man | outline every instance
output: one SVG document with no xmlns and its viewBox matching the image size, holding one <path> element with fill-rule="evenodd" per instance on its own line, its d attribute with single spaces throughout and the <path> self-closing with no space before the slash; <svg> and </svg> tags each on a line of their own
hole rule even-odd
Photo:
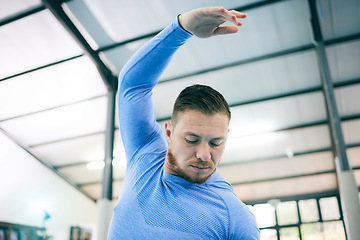
<svg viewBox="0 0 360 240">
<path fill-rule="evenodd" d="M 230 184 L 221 177 L 216 169 L 220 161 L 226 142 L 231 114 L 227 103 L 221 94 L 210 87 L 199 85 L 188 87 L 181 92 L 175 103 L 171 121 L 165 124 L 165 138 L 154 117 L 151 97 L 153 88 L 157 83 L 159 77 L 178 48 L 192 35 L 202 38 L 237 32 L 241 23 L 238 19 L 245 18 L 246 14 L 234 11 L 229 11 L 221 7 L 208 7 L 195 10 L 182 14 L 166 28 L 143 47 L 130 59 L 120 74 L 118 97 L 120 128 L 128 162 L 126 175 L 118 203 L 115 209 L 107 239 L 259 239 L 259 232 L 253 215 L 234 193 Z M 219 26 L 227 21 L 232 22 L 232 26 Z"/>
</svg>

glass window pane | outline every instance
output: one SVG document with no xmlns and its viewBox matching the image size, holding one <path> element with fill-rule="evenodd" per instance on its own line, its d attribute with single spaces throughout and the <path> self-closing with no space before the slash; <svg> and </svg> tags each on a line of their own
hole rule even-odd
<svg viewBox="0 0 360 240">
<path fill-rule="evenodd" d="M 315 199 L 310 199 L 308 200 L 300 200 L 299 202 L 300 214 L 302 223 L 303 222 L 311 222 L 318 221 L 319 219 L 319 215 L 317 205 L 317 203 Z"/>
<path fill-rule="evenodd" d="M 292 224 L 298 223 L 298 216 L 296 202 L 294 201 L 290 201 L 292 202 L 282 202 L 278 204 L 276 209 L 277 211 L 278 223 L 279 225 Z"/>
<path fill-rule="evenodd" d="M 324 221 L 329 220 L 341 219 L 340 218 L 340 216 L 338 202 L 336 197 L 331 197 L 329 198 L 323 198 L 319 200 L 320 204 L 321 211 L 322 217 Z"/>
<path fill-rule="evenodd" d="M 277 231 L 274 229 L 264 229 L 260 231 L 260 239 L 263 240 L 277 240 Z"/>
<path fill-rule="evenodd" d="M 254 205 L 254 212 L 257 222 L 259 228 L 261 228 L 275 226 L 276 222 L 275 217 L 275 208 L 269 204 L 256 204 L 258 205 Z"/>
<path fill-rule="evenodd" d="M 297 227 L 292 227 L 290 228 L 281 228 L 280 231 L 280 240 L 299 240 L 299 231 Z"/>
<path fill-rule="evenodd" d="M 342 221 L 336 221 L 334 222 L 327 222 L 323 223 L 323 233 L 324 239 L 329 240 L 344 240 L 346 239 L 345 236 L 344 226 Z"/>
<path fill-rule="evenodd" d="M 321 225 L 320 223 L 315 223 L 313 224 L 305 224 L 301 225 L 301 231 L 302 239 L 305 240 L 326 240 L 322 238 Z"/>
</svg>

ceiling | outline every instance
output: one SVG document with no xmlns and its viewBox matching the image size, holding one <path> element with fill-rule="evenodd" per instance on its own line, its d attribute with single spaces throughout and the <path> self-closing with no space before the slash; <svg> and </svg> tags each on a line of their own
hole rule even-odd
<svg viewBox="0 0 360 240">
<path fill-rule="evenodd" d="M 324 48 L 339 114 L 349 162 L 353 169 L 358 186 L 360 185 L 360 1 L 356 0 L 245 0 L 209 0 L 187 1 L 163 0 L 77 0 L 67 1 L 45 0 L 24 0 L 10 1 L 0 0 L 0 133 L 19 145 L 19 151 L 25 150 L 91 199 L 96 200 L 101 197 L 105 144 L 108 92 L 112 82 L 106 81 L 106 73 L 109 80 L 116 77 L 126 62 L 138 48 L 168 24 L 179 14 L 198 7 L 221 5 L 229 9 L 237 9 L 249 14 L 239 32 L 235 35 L 202 39 L 191 38 L 176 54 L 154 91 L 155 114 L 161 127 L 171 115 L 171 109 L 177 95 L 185 86 L 196 83 L 211 85 L 223 94 L 231 106 L 232 118 L 228 143 L 219 170 L 226 179 L 233 184 L 235 191 L 243 201 L 251 201 L 307 194 L 316 194 L 337 190 L 337 185 L 326 106 L 321 79 L 322 66 L 317 60 L 319 44 Z M 114 154 L 114 171 L 113 198 L 118 198 L 125 172 L 126 160 L 116 119 Z M 47 6 L 54 6 L 63 13 L 73 27 L 70 33 Z M 313 23 L 310 9 L 315 6 L 320 29 Z M 315 39 L 314 33 L 321 33 L 323 39 Z"/>
</svg>

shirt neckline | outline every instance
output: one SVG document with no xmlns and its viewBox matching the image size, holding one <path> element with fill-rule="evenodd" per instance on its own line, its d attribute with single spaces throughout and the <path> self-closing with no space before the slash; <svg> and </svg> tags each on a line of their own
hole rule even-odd
<svg viewBox="0 0 360 240">
<path fill-rule="evenodd" d="M 197 184 L 188 182 L 188 181 L 182 178 L 168 173 L 163 169 L 162 170 L 162 179 L 167 182 L 173 182 L 180 185 L 185 187 L 196 186 L 203 186 L 207 184 L 215 182 L 219 175 L 219 173 L 217 167 L 215 171 L 204 184 Z"/>
</svg>

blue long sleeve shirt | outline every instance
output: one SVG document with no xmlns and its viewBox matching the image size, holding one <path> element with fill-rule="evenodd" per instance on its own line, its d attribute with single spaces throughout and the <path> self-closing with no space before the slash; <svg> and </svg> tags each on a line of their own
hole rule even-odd
<svg viewBox="0 0 360 240">
<path fill-rule="evenodd" d="M 109 230 L 108 239 L 226 239 L 242 239 L 251 240 L 259 239 L 259 231 L 254 217 L 245 204 L 240 201 L 233 191 L 232 186 L 223 179 L 217 171 L 203 184 L 193 184 L 179 177 L 166 173 L 163 168 L 167 149 L 167 144 L 153 113 L 152 90 L 157 83 L 161 74 L 178 48 L 186 42 L 192 35 L 181 28 L 176 18 L 171 24 L 140 49 L 129 61 L 124 67 L 119 76 L 118 100 L 119 106 L 119 118 L 122 138 L 128 160 L 126 174 L 121 193 L 115 209 Z"/>
</svg>

